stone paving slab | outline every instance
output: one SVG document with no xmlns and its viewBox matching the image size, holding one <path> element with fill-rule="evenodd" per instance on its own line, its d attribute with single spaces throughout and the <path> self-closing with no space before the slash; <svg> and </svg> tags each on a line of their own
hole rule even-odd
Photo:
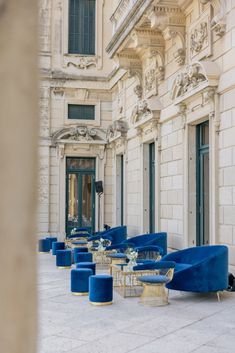
<svg viewBox="0 0 235 353">
<path fill-rule="evenodd" d="M 141 305 L 138 298 L 123 298 L 114 291 L 114 304 L 106 307 L 96 307 L 89 304 L 88 297 L 74 297 L 70 291 L 70 270 L 57 269 L 55 265 L 55 257 L 50 254 L 38 254 L 38 289 L 39 323 L 38 353 L 126 353 L 130 352 L 137 353 L 191 353 L 232 353 L 235 349 L 235 293 L 224 292 L 221 296 L 221 302 L 218 302 L 215 294 L 203 295 L 170 291 L 170 305 L 162 307 L 149 307 Z"/>
</svg>

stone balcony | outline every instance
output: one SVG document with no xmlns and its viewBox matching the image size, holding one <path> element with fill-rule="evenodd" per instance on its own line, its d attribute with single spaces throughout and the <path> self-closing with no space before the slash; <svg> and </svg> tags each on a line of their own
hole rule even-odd
<svg viewBox="0 0 235 353">
<path fill-rule="evenodd" d="M 113 30 L 114 34 L 116 30 L 122 24 L 127 16 L 131 11 L 133 7 L 137 6 L 138 4 L 142 2 L 142 0 L 120 0 L 117 7 L 111 17 L 111 21 L 113 25 Z"/>
</svg>

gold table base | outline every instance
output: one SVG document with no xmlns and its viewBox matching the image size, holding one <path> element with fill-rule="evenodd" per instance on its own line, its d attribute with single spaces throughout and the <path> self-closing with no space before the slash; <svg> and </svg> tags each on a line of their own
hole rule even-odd
<svg viewBox="0 0 235 353">
<path fill-rule="evenodd" d="M 123 296 L 124 298 L 129 297 L 138 297 L 142 294 L 143 288 L 142 284 L 136 279 L 139 277 L 145 275 L 154 275 L 159 273 L 159 271 L 157 270 L 148 270 L 136 271 L 130 270 L 129 271 L 127 267 L 123 270 L 122 271 L 121 267 L 116 264 L 112 265 L 109 265 L 113 276 L 113 285 L 115 290 L 119 292 L 119 294 Z"/>
</svg>

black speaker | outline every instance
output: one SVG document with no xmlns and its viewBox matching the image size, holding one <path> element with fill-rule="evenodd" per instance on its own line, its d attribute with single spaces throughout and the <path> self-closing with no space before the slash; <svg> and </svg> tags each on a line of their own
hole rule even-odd
<svg viewBox="0 0 235 353">
<path fill-rule="evenodd" d="M 95 189 L 96 193 L 101 194 L 99 193 L 103 193 L 103 182 L 101 181 L 96 181 L 95 184 Z"/>
</svg>

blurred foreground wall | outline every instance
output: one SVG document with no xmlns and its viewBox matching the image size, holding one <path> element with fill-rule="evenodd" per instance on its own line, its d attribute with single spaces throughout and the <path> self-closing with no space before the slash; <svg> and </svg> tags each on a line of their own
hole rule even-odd
<svg viewBox="0 0 235 353">
<path fill-rule="evenodd" d="M 0 349 L 1 353 L 32 353 L 36 351 L 36 272 L 35 249 L 35 228 L 36 189 L 37 181 L 36 175 L 37 159 L 37 27 L 37 0 L 0 0 L 0 237 L 1 241 L 0 252 Z"/>
</svg>

